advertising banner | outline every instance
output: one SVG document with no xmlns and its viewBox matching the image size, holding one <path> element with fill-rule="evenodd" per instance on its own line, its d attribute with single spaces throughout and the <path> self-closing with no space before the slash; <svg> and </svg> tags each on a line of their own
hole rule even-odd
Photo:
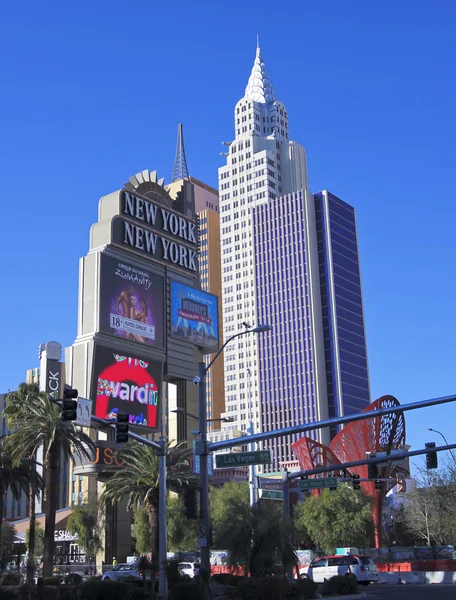
<svg viewBox="0 0 456 600">
<path fill-rule="evenodd" d="M 102 254 L 101 259 L 100 298 L 100 331 L 126 339 L 137 341 L 146 345 L 159 348 L 164 348 L 164 278 L 134 264 Z"/>
<path fill-rule="evenodd" d="M 157 428 L 159 395 L 162 379 L 162 362 L 146 359 L 137 354 L 121 355 L 116 349 L 98 346 L 95 349 L 92 392 L 91 398 L 95 400 L 94 415 L 103 419 L 116 420 L 118 413 L 129 413 L 129 424 L 151 428 Z"/>
<path fill-rule="evenodd" d="M 171 281 L 171 336 L 177 338 L 194 343 L 195 345 L 203 347 L 207 351 L 216 351 L 219 345 L 218 302 L 217 296 L 195 289 L 175 281 Z"/>
</svg>

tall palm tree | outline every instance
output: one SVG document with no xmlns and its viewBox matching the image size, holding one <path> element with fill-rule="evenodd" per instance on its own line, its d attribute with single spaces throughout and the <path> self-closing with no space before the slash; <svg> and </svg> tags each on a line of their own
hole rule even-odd
<svg viewBox="0 0 456 600">
<path fill-rule="evenodd" d="M 8 437 L 8 446 L 11 450 L 13 460 L 18 464 L 23 457 L 35 456 L 39 448 L 43 448 L 43 461 L 45 468 L 45 530 L 43 576 L 51 576 L 53 568 L 54 542 L 54 536 L 57 502 L 58 467 L 61 455 L 65 455 L 74 460 L 74 454 L 89 459 L 94 449 L 94 442 L 84 433 L 76 428 L 72 421 L 62 421 L 60 408 L 49 398 L 48 394 L 41 392 L 36 384 L 21 384 L 16 392 L 12 392 L 7 395 L 4 413 L 8 420 L 9 427 L 14 430 Z"/>
<path fill-rule="evenodd" d="M 29 488 L 30 483 L 33 477 L 38 489 L 42 488 L 43 482 L 41 477 L 36 470 L 36 465 L 34 461 L 27 458 L 23 458 L 18 465 L 14 465 L 11 453 L 5 446 L 7 436 L 0 437 L 0 559 L 1 557 L 1 541 L 5 496 L 9 489 L 13 496 L 17 501 L 23 492 L 27 493 Z"/>
<path fill-rule="evenodd" d="M 101 502 L 105 505 L 110 502 L 117 503 L 124 497 L 128 497 L 127 509 L 145 506 L 148 512 L 151 534 L 151 548 L 154 559 L 157 555 L 158 526 L 159 478 L 159 464 L 157 455 L 153 449 L 138 442 L 134 441 L 118 452 L 118 458 L 125 460 L 125 466 L 117 471 L 107 482 L 101 497 Z M 182 492 L 188 487 L 198 485 L 199 478 L 194 475 L 190 467 L 190 458 L 193 452 L 186 447 L 186 442 L 182 442 L 176 445 L 171 441 L 166 445 L 167 481 L 167 488 L 174 492 Z"/>
</svg>

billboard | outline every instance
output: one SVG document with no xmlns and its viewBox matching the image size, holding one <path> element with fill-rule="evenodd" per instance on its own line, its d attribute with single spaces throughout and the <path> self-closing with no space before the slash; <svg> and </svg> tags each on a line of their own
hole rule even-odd
<svg viewBox="0 0 456 600">
<path fill-rule="evenodd" d="M 198 290 L 175 281 L 171 281 L 171 336 L 190 342 L 202 347 L 207 351 L 216 351 L 219 346 L 218 303 L 217 296 Z"/>
<path fill-rule="evenodd" d="M 152 347 L 164 348 L 164 278 L 141 267 L 136 266 L 128 261 L 121 260 L 102 254 L 101 259 L 100 298 L 100 331 L 114 335 L 118 337 L 139 342 Z"/>
<path fill-rule="evenodd" d="M 157 428 L 158 418 L 159 396 L 162 379 L 162 363 L 158 361 L 147 359 L 137 354 L 122 355 L 115 349 L 96 345 L 93 366 L 92 399 L 95 405 L 93 411 L 94 415 L 103 419 L 116 420 L 118 413 L 129 413 L 129 424 L 151 428 Z"/>
</svg>

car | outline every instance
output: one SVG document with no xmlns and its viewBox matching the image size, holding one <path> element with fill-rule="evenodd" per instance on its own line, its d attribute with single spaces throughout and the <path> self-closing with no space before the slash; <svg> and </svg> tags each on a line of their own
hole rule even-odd
<svg viewBox="0 0 456 600">
<path fill-rule="evenodd" d="M 142 574 L 134 563 L 123 563 L 116 566 L 111 570 L 105 572 L 102 577 L 102 580 L 120 580 L 125 578 L 129 578 L 142 579 Z"/>
<path fill-rule="evenodd" d="M 178 566 L 180 574 L 186 578 L 193 578 L 199 574 L 200 567 L 200 563 L 191 562 L 187 561 L 185 562 L 179 562 Z"/>
<path fill-rule="evenodd" d="M 335 575 L 353 577 L 356 581 L 362 585 L 368 585 L 371 583 L 379 581 L 379 574 L 375 562 L 371 557 L 356 555 L 337 555 L 335 556 L 325 556 L 314 560 L 307 569 L 301 569 L 300 574 L 301 578 L 309 578 L 318 583 L 323 583 L 325 579 L 329 579 Z"/>
</svg>

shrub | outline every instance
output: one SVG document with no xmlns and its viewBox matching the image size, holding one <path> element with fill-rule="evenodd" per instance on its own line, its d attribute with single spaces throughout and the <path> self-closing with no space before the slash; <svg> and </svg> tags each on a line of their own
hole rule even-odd
<svg viewBox="0 0 456 600">
<path fill-rule="evenodd" d="M 81 575 L 77 573 L 69 573 L 65 578 L 65 584 L 68 585 L 79 585 L 81 584 L 83 580 Z"/>
<path fill-rule="evenodd" d="M 345 595 L 354 594 L 358 592 L 358 585 L 355 578 L 350 576 L 344 575 L 346 576 L 334 576 L 324 582 L 321 592 L 323 596 L 338 595 Z"/>
<path fill-rule="evenodd" d="M 309 579 L 301 579 L 293 583 L 293 588 L 295 593 L 294 596 L 300 600 L 309 600 L 315 598 L 318 586 L 313 580 Z"/>
<path fill-rule="evenodd" d="M 152 593 L 150 587 L 133 587 L 131 591 L 131 593 L 130 600 L 155 600 L 155 593 Z"/>
<path fill-rule="evenodd" d="M 269 600 L 283 600 L 293 597 L 294 587 L 285 579 L 274 577 L 258 579 L 253 578 L 245 579 L 239 583 L 237 587 L 240 600 L 263 600 L 266 598 Z"/>
<path fill-rule="evenodd" d="M 21 574 L 17 573 L 8 573 L 2 576 L 1 585 L 5 586 L 12 585 L 10 586 L 20 585 L 21 581 Z"/>
<path fill-rule="evenodd" d="M 62 582 L 63 578 L 61 576 L 53 575 L 55 576 L 51 576 L 43 578 L 43 584 L 46 586 L 59 586 Z"/>
<path fill-rule="evenodd" d="M 201 588 L 196 582 L 181 582 L 175 584 L 172 589 L 169 593 L 168 598 L 170 600 L 200 600 L 203 596 Z"/>
<path fill-rule="evenodd" d="M 85 600 L 124 600 L 130 597 L 131 588 L 128 584 L 118 581 L 111 581 L 93 580 L 84 583 L 81 587 L 81 597 Z"/>
<path fill-rule="evenodd" d="M 18 596 L 15 588 L 6 588 L 0 587 L 0 600 L 18 600 Z"/>
<path fill-rule="evenodd" d="M 178 583 L 185 581 L 180 571 L 179 566 L 179 560 L 170 560 L 166 562 L 166 574 L 169 591 Z"/>
<path fill-rule="evenodd" d="M 43 586 L 35 588 L 37 589 L 32 596 L 33 600 L 57 600 L 59 597 L 59 588 L 56 586 Z"/>
</svg>

